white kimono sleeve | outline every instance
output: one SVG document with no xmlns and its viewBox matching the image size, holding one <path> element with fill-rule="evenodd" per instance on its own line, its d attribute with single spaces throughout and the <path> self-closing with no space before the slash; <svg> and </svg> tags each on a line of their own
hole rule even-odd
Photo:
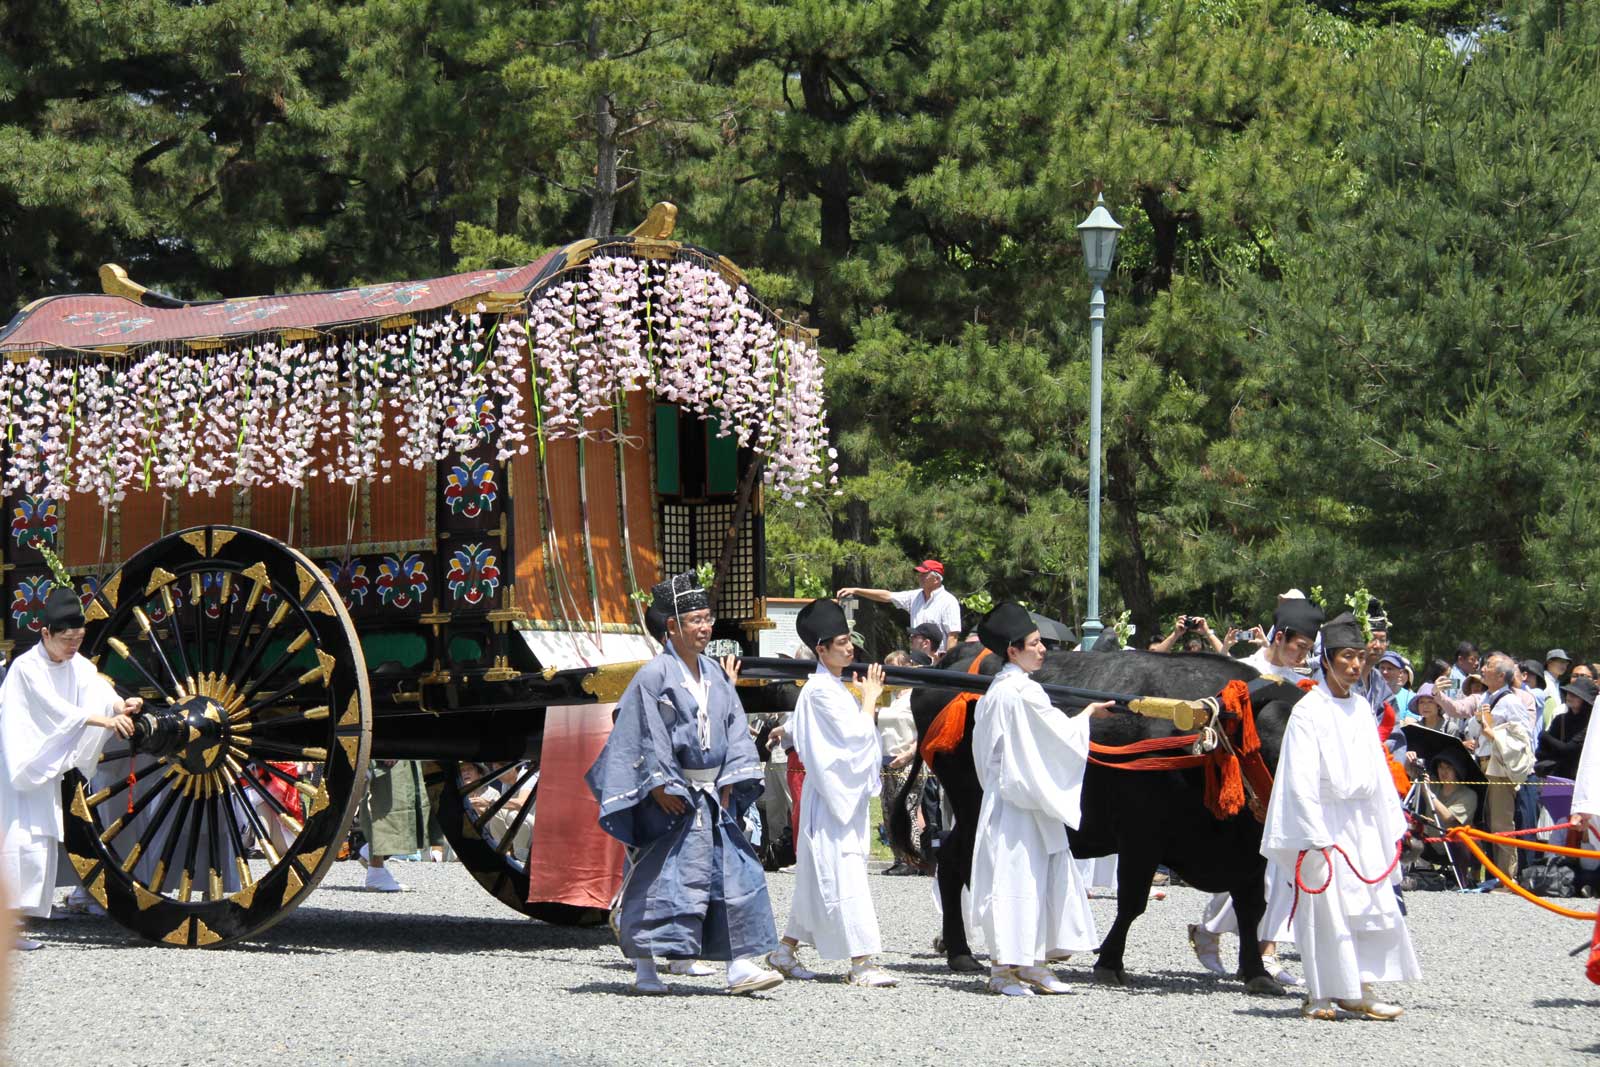
<svg viewBox="0 0 1600 1067">
<path fill-rule="evenodd" d="M 14 663 L 0 691 L 0 750 L 6 776 L 16 790 L 38 789 L 73 768 L 90 774 L 111 732 L 87 726 L 90 716 L 109 714 L 116 699 L 113 689 L 97 676 L 89 663 L 73 664 L 74 680 L 80 683 L 84 701 L 79 707 L 61 696 L 39 656 L 23 655 Z"/>
<path fill-rule="evenodd" d="M 1027 682 L 996 695 L 1002 759 L 999 792 L 1007 804 L 1043 814 L 1074 828 L 1079 826 L 1081 790 L 1089 749 L 1089 715 L 1069 717 L 1050 705 L 1037 683 Z"/>
<path fill-rule="evenodd" d="M 1292 864 L 1301 851 L 1328 847 L 1334 838 L 1323 820 L 1321 797 L 1322 760 L 1320 739 L 1313 714 L 1296 711 L 1289 719 L 1269 801 L 1261 848 L 1262 854 L 1279 862 Z"/>
</svg>

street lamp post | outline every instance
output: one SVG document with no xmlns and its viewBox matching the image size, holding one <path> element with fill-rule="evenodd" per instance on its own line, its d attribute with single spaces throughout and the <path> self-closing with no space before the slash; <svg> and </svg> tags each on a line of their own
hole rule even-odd
<svg viewBox="0 0 1600 1067">
<path fill-rule="evenodd" d="M 1101 452 L 1102 360 L 1105 305 L 1103 286 L 1113 264 L 1118 236 L 1123 227 L 1115 221 L 1104 204 L 1103 195 L 1097 195 L 1095 207 L 1087 219 L 1078 225 L 1084 253 L 1085 266 L 1092 286 L 1090 307 L 1091 347 L 1088 563 L 1087 572 L 1087 613 L 1082 629 L 1082 648 L 1091 648 L 1103 629 L 1099 611 Z"/>
</svg>

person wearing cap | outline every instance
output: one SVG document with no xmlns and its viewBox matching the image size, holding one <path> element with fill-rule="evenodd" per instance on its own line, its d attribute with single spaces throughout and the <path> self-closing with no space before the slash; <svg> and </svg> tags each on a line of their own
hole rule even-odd
<svg viewBox="0 0 1600 1067">
<path fill-rule="evenodd" d="M 922 665 L 930 665 L 945 653 L 950 644 L 944 628 L 935 622 L 924 622 L 911 627 L 908 631 L 908 639 L 909 650 L 913 653 L 922 653 L 929 662 Z"/>
<path fill-rule="evenodd" d="M 1407 717 L 1407 709 L 1413 693 L 1409 687 L 1411 679 L 1411 668 L 1404 656 L 1394 649 L 1387 649 L 1380 657 L 1378 663 L 1378 671 L 1389 688 L 1396 712 L 1397 720 Z"/>
<path fill-rule="evenodd" d="M 1588 678 L 1575 678 L 1562 688 L 1565 710 L 1553 718 L 1548 728 L 1540 735 L 1537 745 L 1535 771 L 1539 776 L 1554 776 L 1571 779 L 1575 778 L 1590 722 L 1593 707 L 1598 690 L 1594 681 Z"/>
<path fill-rule="evenodd" d="M 637 671 L 620 699 L 612 732 L 585 779 L 599 805 L 599 825 L 631 850 L 630 865 L 612 915 L 623 955 L 634 963 L 636 991 L 660 995 L 670 991 L 657 972 L 655 959 L 727 961 L 727 991 L 745 995 L 779 985 L 784 979 L 756 962 L 776 945 L 775 927 L 763 870 L 742 830 L 741 816 L 760 793 L 763 769 L 735 689 L 738 662 L 730 655 L 719 664 L 704 655 L 714 624 L 707 593 L 690 572 L 672 577 L 652 588 L 653 607 L 665 618 L 668 647 Z"/>
<path fill-rule="evenodd" d="M 28 917 L 48 918 L 52 912 L 59 848 L 64 833 L 60 780 L 69 769 L 91 776 L 110 737 L 132 738 L 142 702 L 137 696 L 124 700 L 79 651 L 85 635 L 85 620 L 78 596 L 58 587 L 47 596 L 40 642 L 14 660 L 0 689 L 0 831 L 0 881 L 11 894 L 4 904 Z M 16 947 L 35 950 L 41 943 L 19 936 Z"/>
<path fill-rule="evenodd" d="M 1422 975 L 1393 886 L 1402 877 L 1395 857 L 1408 827 L 1382 745 L 1373 737 L 1371 706 L 1354 690 L 1364 668 L 1368 642 L 1355 618 L 1348 611 L 1322 626 L 1321 674 L 1316 685 L 1296 704 L 1285 731 L 1265 821 L 1261 851 L 1283 871 L 1297 871 L 1299 886 L 1328 888 L 1319 893 L 1300 891 L 1291 925 L 1304 967 L 1307 995 L 1301 1014 L 1313 1019 L 1336 1019 L 1340 1010 L 1382 1021 L 1400 1017 L 1402 1008 L 1377 998 L 1372 983 L 1416 979 Z"/>
<path fill-rule="evenodd" d="M 972 759 L 984 794 L 976 829 L 965 920 L 970 931 L 982 931 L 991 959 L 990 990 L 1010 997 L 1072 992 L 1049 968 L 1050 963 L 1097 947 L 1100 939 L 1065 831 L 1079 824 L 1082 782 L 1088 756 L 1091 717 L 1109 713 L 1110 702 L 1093 703 L 1071 717 L 1054 707 L 1031 674 L 1043 665 L 1046 650 L 1035 622 L 1022 606 L 1006 601 L 987 614 L 977 629 L 985 649 L 1006 662 L 973 710 Z"/>
<path fill-rule="evenodd" d="M 824 960 L 850 959 L 848 984 L 870 988 L 892 987 L 898 980 L 872 962 L 882 943 L 871 895 L 867 863 L 870 852 L 870 800 L 881 792 L 881 751 L 876 725 L 877 702 L 883 688 L 883 665 L 870 664 L 861 683 L 859 703 L 844 684 L 843 670 L 854 662 L 855 649 L 849 624 L 839 603 L 822 598 L 810 603 L 795 616 L 798 635 L 815 654 L 819 665 L 802 688 L 789 727 L 795 749 L 807 768 L 796 847 L 796 879 L 790 913 L 778 948 L 768 956 L 769 965 L 794 979 L 816 978 L 799 960 L 800 945 L 811 944 Z"/>
<path fill-rule="evenodd" d="M 1564 649 L 1556 648 L 1546 652 L 1542 674 L 1542 687 L 1544 691 L 1544 712 L 1541 728 L 1547 727 L 1554 716 L 1560 713 L 1563 706 L 1562 680 L 1567 674 L 1571 666 L 1571 658 Z"/>
<path fill-rule="evenodd" d="M 896 592 L 883 589 L 848 587 L 840 589 L 836 595 L 837 599 L 855 596 L 882 603 L 889 603 L 906 611 L 910 617 L 910 627 L 914 629 L 924 623 L 933 623 L 941 627 L 945 635 L 944 643 L 934 651 L 946 651 L 955 646 L 962 628 L 959 601 L 944 587 L 945 567 L 939 560 L 929 558 L 915 567 L 920 588 Z"/>
</svg>

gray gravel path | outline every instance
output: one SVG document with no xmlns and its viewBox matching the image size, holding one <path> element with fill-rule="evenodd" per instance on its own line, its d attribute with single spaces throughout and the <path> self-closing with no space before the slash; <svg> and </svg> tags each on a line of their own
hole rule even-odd
<svg viewBox="0 0 1600 1067">
<path fill-rule="evenodd" d="M 184 951 L 134 942 L 109 920 L 75 919 L 50 924 L 47 950 L 16 958 L 14 1000 L 7 1051 L 14 1067 L 129 1065 L 441 1064 L 446 1065 L 820 1065 L 874 1063 L 954 1065 L 1072 1063 L 1235 1064 L 1595 1063 L 1600 1060 L 1600 990 L 1583 979 L 1580 961 L 1566 954 L 1589 931 L 1509 896 L 1410 893 L 1412 931 L 1428 980 L 1392 991 L 1409 1010 L 1399 1023 L 1302 1021 L 1295 1000 L 1247 998 L 1238 982 L 1207 977 L 1187 949 L 1183 927 L 1201 910 L 1201 893 L 1176 888 L 1134 927 L 1127 960 L 1136 985 L 1119 991 L 1090 984 L 1087 957 L 1068 964 L 1067 976 L 1082 995 L 1017 1001 L 985 994 L 978 979 L 950 974 L 929 947 L 935 924 L 927 878 L 874 878 L 888 965 L 903 981 L 897 990 L 860 990 L 843 985 L 838 964 L 822 982 L 788 984 L 756 1000 L 721 996 L 719 979 L 677 979 L 680 996 L 648 999 L 627 995 L 627 971 L 606 931 L 561 929 L 522 920 L 485 894 L 459 865 L 395 864 L 415 892 L 391 897 L 360 891 L 361 868 L 345 862 L 262 943 L 218 951 Z M 770 878 L 780 923 L 792 888 L 792 876 Z M 1093 904 L 1103 931 L 1112 918 L 1111 900 Z"/>
</svg>

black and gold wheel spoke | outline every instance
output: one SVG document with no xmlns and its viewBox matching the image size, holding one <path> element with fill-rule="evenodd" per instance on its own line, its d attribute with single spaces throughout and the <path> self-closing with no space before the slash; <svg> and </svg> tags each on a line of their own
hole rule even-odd
<svg viewBox="0 0 1600 1067">
<path fill-rule="evenodd" d="M 241 572 L 241 578 L 250 580 L 252 584 L 244 606 L 242 622 L 235 633 L 222 671 L 224 675 L 230 678 L 240 677 L 242 673 L 239 669 L 239 657 L 247 644 L 251 633 L 255 626 L 263 595 L 271 587 L 265 566 L 259 563 Z"/>
<path fill-rule="evenodd" d="M 224 896 L 224 885 L 220 865 L 222 861 L 221 834 L 220 820 L 221 816 L 219 797 L 213 791 L 208 799 L 206 812 L 207 832 L 208 861 L 206 895 L 208 900 L 221 900 Z"/>
<path fill-rule="evenodd" d="M 495 851 L 503 856 L 508 854 L 514 845 L 518 834 L 525 821 L 532 815 L 535 805 L 535 795 L 530 795 L 509 826 L 502 840 L 496 844 Z"/>
<path fill-rule="evenodd" d="M 99 757 L 98 762 L 102 764 L 119 760 L 127 760 L 131 754 L 130 748 L 124 747 L 122 748 L 110 749 L 103 751 Z"/>
<path fill-rule="evenodd" d="M 189 903 L 192 894 L 198 854 L 200 836 L 203 827 L 205 810 L 203 800 L 197 799 L 190 810 L 193 817 L 190 823 L 183 869 L 177 891 L 180 902 Z"/>
<path fill-rule="evenodd" d="M 324 721 L 329 717 L 330 709 L 327 705 L 321 705 L 302 712 L 271 718 L 252 718 L 232 727 L 233 734 L 259 734 L 260 732 L 277 730 L 303 725 L 307 723 Z"/>
<path fill-rule="evenodd" d="M 179 808 L 171 829 L 168 833 L 155 871 L 149 884 L 150 891 L 157 894 L 163 893 L 167 875 L 172 871 L 174 857 L 181 841 L 194 805 L 194 798 L 187 786 L 180 790 Z"/>
<path fill-rule="evenodd" d="M 267 755 L 277 757 L 281 760 L 300 762 L 326 762 L 328 755 L 327 748 L 320 746 L 301 745 L 268 739 L 246 736 L 235 737 L 233 743 L 243 749 L 248 749 L 250 756 Z"/>
<path fill-rule="evenodd" d="M 255 772 L 256 768 L 266 766 L 258 762 L 253 762 L 241 776 L 251 783 L 252 791 L 266 802 L 284 822 L 288 826 L 297 834 L 304 828 L 301 820 L 291 812 L 283 802 L 277 798 Z"/>
<path fill-rule="evenodd" d="M 156 691 L 168 704 L 180 703 L 180 699 L 174 690 L 170 689 L 164 683 L 159 682 L 143 662 L 134 654 L 129 646 L 119 638 L 111 637 L 106 641 L 111 650 L 138 673 L 150 687 Z"/>
<path fill-rule="evenodd" d="M 247 770 L 253 773 L 258 771 L 275 778 L 289 785 L 306 798 L 314 797 L 316 793 L 315 787 L 298 776 L 289 773 L 269 762 L 261 760 L 252 760 L 245 765 Z"/>
<path fill-rule="evenodd" d="M 207 677 L 209 666 L 207 657 L 208 645 L 206 637 L 205 616 L 205 577 L 209 572 L 196 570 L 189 573 L 189 606 L 193 633 L 194 659 L 194 674 L 203 684 Z"/>
<path fill-rule="evenodd" d="M 120 795 L 132 786 L 137 784 L 154 772 L 162 770 L 164 763 L 152 762 L 135 773 L 131 782 L 125 777 L 104 788 L 87 798 L 87 803 L 92 807 L 96 807 Z M 169 774 L 171 768 L 167 767 Z"/>
<path fill-rule="evenodd" d="M 182 789 L 178 784 L 170 784 L 162 801 L 149 823 L 144 829 L 134 847 L 123 861 L 122 868 L 125 872 L 131 872 L 138 860 L 152 845 L 165 822 L 167 817 L 181 797 Z M 152 877 L 152 883 L 158 883 L 162 868 L 158 866 L 156 875 Z M 150 886 L 151 892 L 159 892 L 158 888 L 154 884 Z M 177 836 L 175 826 L 173 836 Z"/>
<path fill-rule="evenodd" d="M 255 834 L 259 846 L 271 866 L 275 867 L 281 862 L 282 858 L 272 840 L 270 832 L 244 790 L 233 778 L 228 778 L 226 787 L 227 797 L 243 811 Z M 252 789 L 259 796 L 261 789 Z"/>
<path fill-rule="evenodd" d="M 220 679 L 226 675 L 224 655 L 227 648 L 233 616 L 232 593 L 234 574 L 230 571 L 224 571 L 221 578 L 218 596 L 219 608 L 218 627 L 210 657 L 213 670 Z"/>
<path fill-rule="evenodd" d="M 241 888 L 247 888 L 254 884 L 254 878 L 248 863 L 248 853 L 230 794 L 224 789 L 218 797 L 218 808 L 225 816 L 225 821 L 229 839 L 234 853 L 235 868 L 239 877 Z M 213 865 L 218 863 L 215 852 L 213 856 Z"/>
<path fill-rule="evenodd" d="M 132 612 L 141 632 L 155 655 L 179 699 L 187 699 L 190 694 L 183 676 L 179 674 L 168 657 L 159 632 L 142 607 L 133 607 Z"/>
<path fill-rule="evenodd" d="M 166 775 L 153 784 L 142 796 L 137 797 L 130 806 L 102 831 L 100 839 L 103 844 L 109 844 L 166 789 Z"/>
<path fill-rule="evenodd" d="M 189 659 L 180 618 L 171 591 L 171 583 L 167 583 L 158 588 L 164 611 L 164 621 L 170 633 L 176 658 L 176 665 L 185 695 L 193 695 L 196 691 L 195 676 L 196 672 L 192 669 Z"/>
<path fill-rule="evenodd" d="M 473 820 L 474 829 L 481 833 L 484 827 L 508 804 L 517 797 L 522 789 L 539 771 L 536 765 L 531 767 L 518 778 L 514 785 L 504 791 L 483 813 Z"/>
</svg>

